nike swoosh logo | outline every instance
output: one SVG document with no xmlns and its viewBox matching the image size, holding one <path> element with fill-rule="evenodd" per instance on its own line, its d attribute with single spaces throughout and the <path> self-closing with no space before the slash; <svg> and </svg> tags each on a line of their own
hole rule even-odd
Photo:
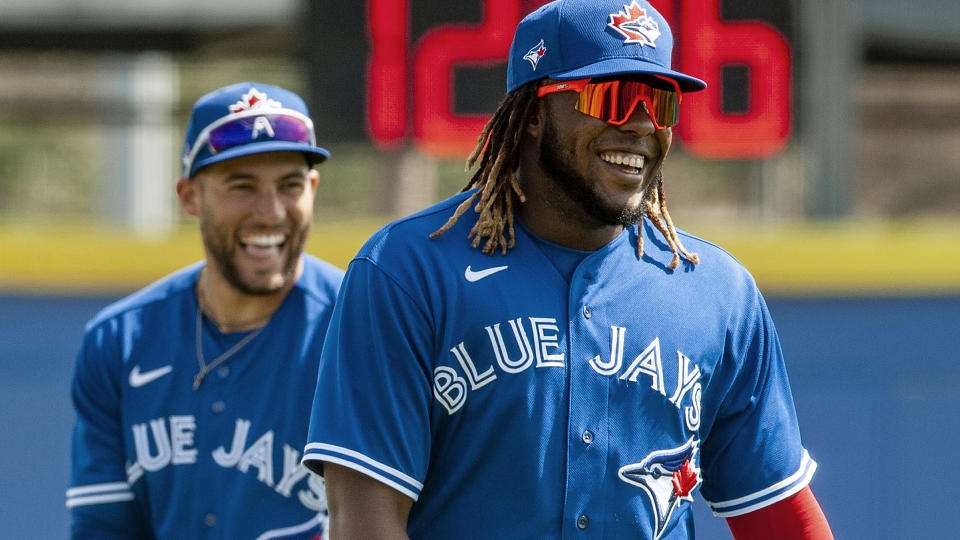
<svg viewBox="0 0 960 540">
<path fill-rule="evenodd" d="M 508 266 L 499 266 L 477 271 L 472 270 L 471 266 L 468 265 L 464 275 L 467 281 L 471 282 L 475 282 L 508 268 Z"/>
<path fill-rule="evenodd" d="M 147 384 L 171 372 L 172 370 L 172 365 L 169 365 L 141 373 L 139 364 L 133 368 L 134 369 L 130 372 L 129 379 L 130 386 L 136 388 Z"/>
</svg>

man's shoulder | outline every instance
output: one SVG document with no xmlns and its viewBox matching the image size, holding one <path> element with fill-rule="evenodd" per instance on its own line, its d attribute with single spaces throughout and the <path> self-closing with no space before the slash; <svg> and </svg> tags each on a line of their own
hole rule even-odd
<svg viewBox="0 0 960 540">
<path fill-rule="evenodd" d="M 677 229 L 677 234 L 681 242 L 688 251 L 697 253 L 701 260 L 705 258 L 710 260 L 717 271 L 738 274 L 747 274 L 749 273 L 742 263 L 726 249 L 711 241 L 707 240 L 681 229 Z"/>
<path fill-rule="evenodd" d="M 304 290 L 304 292 L 322 303 L 330 305 L 335 300 L 344 276 L 344 271 L 338 267 L 305 252 L 302 256 L 304 261 L 303 272 L 296 286 Z"/>
<path fill-rule="evenodd" d="M 723 291 L 723 296 L 751 298 L 756 294 L 756 284 L 749 270 L 732 254 L 719 245 L 678 228 L 677 237 L 688 253 L 696 254 L 699 262 L 694 264 L 681 257 L 681 263 L 674 271 L 667 271 L 667 265 L 673 256 L 673 252 L 661 233 L 645 220 L 644 259 L 651 260 L 663 270 L 664 277 L 676 286 L 682 286 L 696 294 L 703 294 L 708 291 Z"/>
<path fill-rule="evenodd" d="M 387 224 L 371 236 L 358 253 L 356 258 L 367 259 L 377 262 L 394 257 L 407 257 L 429 252 L 443 252 L 448 256 L 454 256 L 452 250 L 461 249 L 465 251 L 471 248 L 471 241 L 466 236 L 476 220 L 472 207 L 462 214 L 454 225 L 442 235 L 430 237 L 439 230 L 452 218 L 458 207 L 474 192 L 470 191 L 455 195 L 415 213 Z"/>
<path fill-rule="evenodd" d="M 196 281 L 198 273 L 205 263 L 201 261 L 176 271 L 127 296 L 108 305 L 95 315 L 86 325 L 86 329 L 89 330 L 105 322 L 122 316 L 127 313 L 152 308 L 163 308 L 173 302 L 183 301 L 184 295 L 190 293 Z"/>
<path fill-rule="evenodd" d="M 696 266 L 696 270 L 693 274 L 698 275 L 698 285 L 694 287 L 704 299 L 713 294 L 721 304 L 729 305 L 755 306 L 760 296 L 760 291 L 752 274 L 735 256 L 719 245 L 678 229 L 678 236 L 685 248 L 690 252 L 697 253 L 700 261 Z"/>
</svg>

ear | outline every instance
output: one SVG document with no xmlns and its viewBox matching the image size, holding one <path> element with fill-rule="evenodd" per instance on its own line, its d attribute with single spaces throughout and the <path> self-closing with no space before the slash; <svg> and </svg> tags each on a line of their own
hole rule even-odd
<svg viewBox="0 0 960 540">
<path fill-rule="evenodd" d="M 188 214 L 195 217 L 199 215 L 199 192 L 198 179 L 184 178 L 180 178 L 176 185 L 176 192 L 181 205 Z"/>
<path fill-rule="evenodd" d="M 537 139 L 541 136 L 546 118 L 547 111 L 546 110 L 545 100 L 541 99 L 535 100 L 534 105 L 528 116 L 527 120 L 524 126 L 524 130 L 526 134 L 535 139 Z"/>
<path fill-rule="evenodd" d="M 659 170 L 662 166 L 667 156 L 672 145 L 672 128 L 668 128 L 656 131 L 655 136 L 659 143 L 661 150 L 655 170 Z"/>
<path fill-rule="evenodd" d="M 308 173 L 308 180 L 311 187 L 311 191 L 315 194 L 317 189 L 319 178 L 319 172 L 315 169 L 310 169 Z"/>
</svg>

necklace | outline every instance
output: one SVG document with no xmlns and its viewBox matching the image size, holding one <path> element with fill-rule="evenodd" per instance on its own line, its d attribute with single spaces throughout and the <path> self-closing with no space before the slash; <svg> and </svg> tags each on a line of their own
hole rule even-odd
<svg viewBox="0 0 960 540">
<path fill-rule="evenodd" d="M 208 364 L 206 363 L 203 353 L 202 339 L 203 321 L 203 314 L 206 309 L 206 302 L 199 286 L 197 288 L 197 298 L 198 302 L 196 324 L 196 351 L 197 359 L 200 370 L 196 375 L 193 382 L 192 388 L 195 392 L 202 383 L 204 378 L 216 367 L 223 363 L 256 337 L 261 333 L 266 326 L 272 314 L 268 315 L 262 319 L 264 324 L 253 330 L 226 351 L 221 354 Z"/>
<path fill-rule="evenodd" d="M 256 337 L 267 326 L 265 325 L 252 331 L 226 351 L 221 354 L 208 364 L 205 361 L 202 349 L 202 323 L 203 311 L 198 307 L 197 315 L 196 330 L 197 359 L 200 370 L 196 375 L 194 379 L 192 389 L 197 390 L 203 381 L 206 375 L 216 367 L 223 363 Z"/>
</svg>

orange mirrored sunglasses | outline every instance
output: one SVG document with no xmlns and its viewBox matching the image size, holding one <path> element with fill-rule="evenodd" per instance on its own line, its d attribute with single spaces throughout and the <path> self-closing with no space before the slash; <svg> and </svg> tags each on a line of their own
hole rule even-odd
<svg viewBox="0 0 960 540">
<path fill-rule="evenodd" d="M 657 130 L 677 125 L 679 117 L 679 104 L 683 98 L 676 81 L 665 77 L 654 76 L 672 85 L 673 90 L 663 90 L 636 80 L 624 79 L 606 80 L 582 79 L 567 81 L 541 86 L 538 90 L 538 97 L 557 92 L 572 91 L 580 94 L 574 108 L 580 112 L 614 125 L 621 125 L 629 119 L 640 102 L 644 103 L 646 109 Z"/>
</svg>

